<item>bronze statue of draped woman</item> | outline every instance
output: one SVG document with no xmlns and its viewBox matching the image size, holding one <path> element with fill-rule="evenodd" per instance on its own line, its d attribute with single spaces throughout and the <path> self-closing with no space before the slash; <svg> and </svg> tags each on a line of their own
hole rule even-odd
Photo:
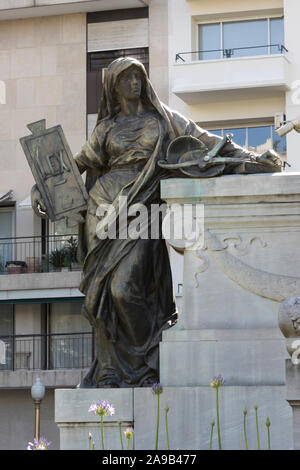
<svg viewBox="0 0 300 470">
<path fill-rule="evenodd" d="M 160 180 L 174 175 L 164 166 L 157 163 L 164 161 L 170 144 L 175 138 L 191 136 L 209 151 L 220 142 L 221 138 L 200 128 L 194 123 L 161 103 L 151 85 L 143 65 L 137 60 L 130 58 L 120 58 L 111 63 L 107 70 L 97 123 L 91 136 L 78 154 L 74 157 L 81 173 L 86 172 L 86 185 L 89 192 L 89 199 L 84 223 L 79 226 L 80 249 L 83 261 L 83 276 L 80 289 L 85 295 L 83 313 L 94 328 L 96 341 L 96 358 L 80 387 L 132 387 L 149 386 L 159 380 L 159 347 L 162 331 L 176 323 L 177 315 L 173 294 L 171 273 L 168 253 L 164 238 L 150 239 L 121 237 L 101 239 L 96 232 L 101 217 L 96 209 L 103 204 L 111 204 L 115 209 L 114 222 L 118 222 L 120 217 L 120 202 L 122 197 L 126 197 L 128 207 L 136 203 L 141 203 L 147 206 L 160 203 Z M 228 141 L 220 149 L 219 155 L 231 165 L 223 165 L 219 173 L 228 173 L 245 161 L 264 165 L 267 171 L 278 171 L 279 159 L 273 152 L 267 152 L 260 156 L 252 153 Z M 33 195 L 33 202 L 41 202 L 37 189 Z"/>
</svg>

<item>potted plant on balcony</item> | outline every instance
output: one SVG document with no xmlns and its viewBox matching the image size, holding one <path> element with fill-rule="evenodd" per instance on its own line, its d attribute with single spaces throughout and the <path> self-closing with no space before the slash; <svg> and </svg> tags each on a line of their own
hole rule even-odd
<svg viewBox="0 0 300 470">
<path fill-rule="evenodd" d="M 61 271 L 61 269 L 64 265 L 65 259 L 65 251 L 62 247 L 62 249 L 59 249 L 53 250 L 49 256 L 49 263 L 53 266 L 53 270 L 56 271 Z"/>
<path fill-rule="evenodd" d="M 9 274 L 18 274 L 25 273 L 26 271 L 27 266 L 25 262 L 23 261 L 7 261 L 5 267 L 7 267 L 8 273 Z"/>
<path fill-rule="evenodd" d="M 67 241 L 67 245 L 65 246 L 66 254 L 69 260 L 69 266 L 70 266 L 72 270 L 81 269 L 81 267 L 80 263 L 78 263 L 77 257 L 78 241 L 75 237 L 71 236 Z"/>
</svg>

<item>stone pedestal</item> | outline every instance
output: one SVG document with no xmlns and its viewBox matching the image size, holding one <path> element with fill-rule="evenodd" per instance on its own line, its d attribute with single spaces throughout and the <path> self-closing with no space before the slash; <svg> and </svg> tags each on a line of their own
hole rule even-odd
<svg viewBox="0 0 300 470">
<path fill-rule="evenodd" d="M 284 359 L 288 357 L 285 347 L 285 341 L 278 327 L 278 307 L 283 300 L 300 294 L 300 173 L 284 173 L 282 174 L 234 175 L 208 179 L 170 179 L 161 182 L 161 196 L 168 204 L 204 204 L 204 225 L 201 230 L 202 243 L 182 249 L 184 240 L 170 240 L 171 244 L 182 251 L 184 258 L 184 276 L 182 313 L 176 326 L 164 332 L 160 348 L 160 381 L 164 387 L 161 403 L 160 449 L 165 448 L 164 405 L 169 404 L 169 435 L 172 449 L 209 449 L 210 422 L 216 418 L 215 405 L 215 391 L 208 386 L 214 375 L 222 374 L 227 382 L 220 390 L 220 414 L 223 449 L 243 449 L 243 409 L 247 407 L 248 448 L 256 449 L 254 403 L 258 403 L 262 449 L 267 447 L 266 416 L 271 420 L 271 449 L 289 449 L 293 448 L 292 429 L 292 410 L 285 398 L 285 372 Z M 154 449 L 156 402 L 150 389 L 116 390 L 73 390 L 75 403 L 80 404 L 84 398 L 86 409 L 93 395 L 94 399 L 108 399 L 116 404 L 115 428 L 117 417 L 126 422 L 135 421 L 135 449 Z M 79 440 L 87 445 L 87 426 L 78 423 L 94 423 L 79 411 L 64 417 L 57 411 L 56 418 L 61 430 L 61 448 L 68 448 L 71 433 L 81 433 Z M 56 410 L 63 410 L 62 400 L 66 392 L 56 391 Z M 119 445 L 118 434 L 114 428 L 110 449 Z M 127 400 L 131 401 L 131 413 Z"/>
<path fill-rule="evenodd" d="M 299 365 L 294 365 L 290 359 L 286 359 L 286 399 L 290 405 L 292 409 L 293 417 L 293 441 L 295 450 L 300 450 L 300 369 Z"/>
<path fill-rule="evenodd" d="M 181 251 L 184 257 L 183 309 L 177 327 L 164 332 L 160 348 L 160 380 L 165 386 L 199 388 L 202 394 L 214 375 L 222 374 L 226 379 L 226 385 L 222 389 L 224 399 L 222 413 L 230 418 L 224 425 L 223 433 L 228 437 L 228 446 L 238 448 L 243 448 L 237 435 L 233 439 L 232 426 L 235 418 L 237 428 L 241 424 L 237 418 L 238 413 L 242 414 L 244 407 L 253 409 L 254 401 L 264 410 L 264 423 L 268 412 L 272 424 L 273 448 L 292 448 L 292 418 L 285 399 L 285 374 L 284 359 L 288 357 L 283 336 L 278 327 L 278 311 L 281 300 L 300 294 L 300 174 L 292 173 L 283 174 L 235 175 L 203 180 L 173 179 L 162 181 L 162 198 L 171 206 L 175 204 L 191 204 L 195 207 L 203 205 L 204 219 L 197 218 L 202 232 L 194 245 L 185 242 L 185 238 L 169 241 L 174 248 Z M 265 408 L 268 402 L 271 406 L 269 412 Z M 286 442 L 281 439 L 284 433 Z M 275 420 L 278 426 L 275 430 Z"/>
</svg>

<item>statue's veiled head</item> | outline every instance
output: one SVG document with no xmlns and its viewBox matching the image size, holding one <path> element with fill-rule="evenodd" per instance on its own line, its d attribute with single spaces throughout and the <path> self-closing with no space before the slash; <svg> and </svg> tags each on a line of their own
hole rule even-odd
<svg viewBox="0 0 300 470">
<path fill-rule="evenodd" d="M 129 99 L 138 99 L 147 100 L 148 95 L 155 95 L 154 91 L 153 91 L 145 69 L 142 63 L 135 59 L 130 57 L 120 58 L 115 60 L 109 65 L 104 79 L 103 90 L 100 108 L 98 121 L 106 117 L 111 117 L 116 114 L 118 107 L 118 103 L 121 95 Z"/>
</svg>

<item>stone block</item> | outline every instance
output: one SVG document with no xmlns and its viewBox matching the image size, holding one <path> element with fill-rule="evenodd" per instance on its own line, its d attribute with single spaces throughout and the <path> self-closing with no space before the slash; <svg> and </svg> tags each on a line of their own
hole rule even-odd
<svg viewBox="0 0 300 470">
<path fill-rule="evenodd" d="M 88 412 L 90 405 L 95 401 L 102 400 L 106 400 L 112 403 L 115 408 L 115 414 L 110 417 L 104 416 L 104 431 L 105 449 L 121 449 L 118 419 L 122 420 L 122 433 L 126 428 L 132 424 L 134 418 L 133 403 L 133 389 L 85 389 L 65 390 L 55 390 L 55 421 L 60 430 L 60 450 L 88 450 L 88 433 L 91 432 L 96 445 L 96 449 L 101 449 L 100 438 L 100 417 Z"/>
<path fill-rule="evenodd" d="M 209 384 L 212 377 L 222 373 L 231 385 L 281 385 L 285 384 L 284 358 L 288 356 L 285 347 L 285 342 L 278 329 L 270 330 L 265 329 L 259 330 L 239 330 L 227 329 L 229 330 L 168 331 L 163 335 L 163 340 L 160 344 L 160 381 L 167 386 L 204 386 Z"/>
<path fill-rule="evenodd" d="M 220 423 L 222 450 L 241 450 L 245 449 L 243 433 L 243 411 L 246 407 L 248 412 L 246 424 L 247 428 L 248 448 L 252 450 L 257 449 L 255 415 L 253 405 L 258 403 L 259 426 L 261 449 L 267 449 L 267 432 L 265 424 L 267 416 L 271 422 L 271 449 L 292 449 L 293 445 L 292 436 L 292 416 L 290 407 L 284 398 L 284 386 L 262 387 L 234 387 L 226 385 L 219 390 L 220 414 Z M 213 419 L 216 423 L 215 390 L 209 387 L 165 387 L 160 399 L 160 411 L 159 450 L 166 449 L 165 420 L 165 407 L 168 403 L 168 426 L 170 446 L 171 450 L 181 449 L 188 450 L 208 450 L 210 438 L 210 425 Z M 136 450 L 145 449 L 154 449 L 155 439 L 157 402 L 150 389 L 134 389 L 135 445 Z M 215 425 L 213 439 L 213 449 L 218 449 L 217 432 Z"/>
<path fill-rule="evenodd" d="M 11 74 L 11 78 L 39 77 L 41 69 L 40 58 L 40 49 L 35 47 L 27 47 L 29 48 L 15 49 L 12 52 Z"/>
<path fill-rule="evenodd" d="M 62 18 L 62 43 L 66 44 L 85 43 L 86 41 L 86 13 L 80 14 L 64 15 Z"/>
<path fill-rule="evenodd" d="M 30 107 L 36 103 L 36 89 L 37 81 L 33 78 L 24 78 L 16 80 L 16 108 L 26 108 Z"/>
<path fill-rule="evenodd" d="M 63 74 L 72 72 L 74 73 L 79 72 L 86 73 L 86 45 L 82 43 L 82 44 L 61 44 L 57 46 L 57 74 Z"/>
<path fill-rule="evenodd" d="M 0 79 L 3 80 L 10 79 L 11 77 L 11 52 L 7 50 L 0 50 Z"/>
</svg>

